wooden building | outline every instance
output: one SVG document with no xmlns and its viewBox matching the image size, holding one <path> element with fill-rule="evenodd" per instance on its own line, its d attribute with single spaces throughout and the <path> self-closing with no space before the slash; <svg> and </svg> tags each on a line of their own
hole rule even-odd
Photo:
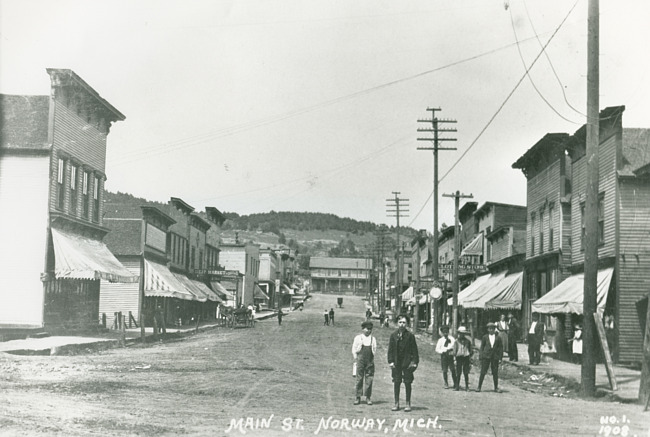
<svg viewBox="0 0 650 437">
<path fill-rule="evenodd" d="M 370 274 L 373 267 L 372 259 L 368 258 L 345 258 L 323 257 L 312 257 L 310 260 L 310 282 L 313 292 L 345 294 L 358 294 L 363 295 L 368 294 Z"/>
<path fill-rule="evenodd" d="M 0 96 L 0 248 L 0 264 L 4 268 L 0 280 L 0 328 L 8 329 L 59 328 L 90 328 L 99 326 L 100 279 L 118 282 L 137 282 L 138 278 L 121 265 L 101 241 L 109 230 L 103 226 L 103 203 L 107 139 L 111 124 L 125 119 L 124 115 L 104 99 L 73 71 L 65 69 L 47 69 L 51 83 L 51 93 L 47 96 Z"/>
<path fill-rule="evenodd" d="M 650 288 L 650 220 L 650 179 L 646 170 L 650 162 L 650 129 L 633 129 L 623 128 L 623 118 L 624 106 L 605 108 L 600 114 L 598 229 L 598 310 L 608 322 L 605 326 L 612 357 L 615 362 L 639 362 L 642 358 L 642 335 L 635 303 L 647 295 Z M 566 148 L 571 160 L 572 172 L 571 217 L 571 276 L 565 281 L 568 285 L 560 284 L 541 299 L 532 304 L 532 310 L 547 313 L 570 313 L 580 316 L 582 312 L 584 257 L 584 210 L 587 167 L 585 156 L 586 127 L 584 125 L 568 139 Z"/>
<path fill-rule="evenodd" d="M 255 303 L 255 288 L 259 281 L 260 257 L 260 246 L 256 244 L 246 243 L 230 243 L 221 245 L 220 260 L 225 269 L 239 272 L 240 276 L 236 281 L 237 285 L 236 304 L 246 306 L 251 305 Z M 230 281 L 223 284 L 228 288 L 234 281 Z"/>
</svg>

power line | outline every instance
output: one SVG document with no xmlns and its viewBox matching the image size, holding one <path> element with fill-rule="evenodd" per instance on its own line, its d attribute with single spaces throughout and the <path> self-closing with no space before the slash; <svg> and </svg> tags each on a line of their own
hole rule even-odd
<svg viewBox="0 0 650 437">
<path fill-rule="evenodd" d="M 535 64 L 547 47 L 564 24 L 580 0 L 576 0 L 576 1 L 545 44 L 540 52 L 535 58 L 511 91 L 477 136 L 470 144 L 468 147 L 454 163 L 451 167 L 439 180 L 439 182 L 445 179 L 467 154 L 473 147 L 485 132 L 521 84 L 528 74 L 528 72 Z M 423 205 L 410 223 L 409 226 L 415 221 L 433 195 L 433 191 L 431 193 Z"/>
</svg>

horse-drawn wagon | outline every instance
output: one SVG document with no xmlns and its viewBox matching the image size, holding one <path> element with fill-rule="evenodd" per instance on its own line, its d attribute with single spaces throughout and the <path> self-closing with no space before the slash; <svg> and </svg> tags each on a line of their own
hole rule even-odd
<svg viewBox="0 0 650 437">
<path fill-rule="evenodd" d="M 226 320 L 226 325 L 232 328 L 239 327 L 254 327 L 254 319 L 253 314 L 251 309 L 245 308 L 239 308 L 235 309 L 230 307 L 225 307 L 223 312 L 223 316 Z"/>
</svg>

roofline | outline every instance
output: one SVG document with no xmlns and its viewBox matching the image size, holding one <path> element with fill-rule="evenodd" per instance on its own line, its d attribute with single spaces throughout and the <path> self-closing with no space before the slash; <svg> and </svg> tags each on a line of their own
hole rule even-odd
<svg viewBox="0 0 650 437">
<path fill-rule="evenodd" d="M 171 197 L 170 199 L 170 203 L 172 203 L 174 207 L 175 207 L 187 213 L 188 214 L 192 213 L 195 209 L 195 208 L 188 204 L 186 202 L 179 198 L 175 197 Z"/>
<path fill-rule="evenodd" d="M 76 83 L 86 90 L 90 94 L 107 108 L 111 112 L 115 115 L 116 119 L 122 121 L 126 118 L 123 114 L 107 101 L 99 95 L 100 94 L 96 91 L 86 82 L 72 70 L 68 69 L 46 68 L 47 73 L 49 74 L 51 78 L 55 75 L 64 76 L 66 75 L 72 79 Z"/>
<path fill-rule="evenodd" d="M 508 204 L 496 202 L 487 201 L 479 208 L 475 211 L 475 214 L 482 213 L 483 209 L 489 206 L 501 206 L 512 207 L 521 208 L 525 210 L 527 207 L 524 205 Z"/>
<path fill-rule="evenodd" d="M 157 208 L 156 207 L 143 205 L 141 208 L 144 216 L 145 213 L 151 213 L 157 216 L 167 223 L 167 227 L 178 222 Z"/>
</svg>

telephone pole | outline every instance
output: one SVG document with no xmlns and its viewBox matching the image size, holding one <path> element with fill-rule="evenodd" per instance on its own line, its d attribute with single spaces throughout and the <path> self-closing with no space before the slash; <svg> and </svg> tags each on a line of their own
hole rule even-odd
<svg viewBox="0 0 650 437">
<path fill-rule="evenodd" d="M 397 197 L 401 192 L 392 192 L 395 198 L 389 199 L 385 199 L 390 203 L 385 206 L 395 209 L 387 209 L 388 217 L 396 217 L 397 227 L 396 225 L 397 255 L 396 284 L 396 295 L 395 300 L 397 309 L 401 311 L 401 289 L 403 270 L 402 250 L 400 240 L 400 218 L 408 217 L 408 203 L 409 199 L 401 198 Z"/>
<path fill-rule="evenodd" d="M 374 232 L 377 239 L 374 245 L 374 251 L 377 261 L 377 277 L 378 297 L 377 295 L 378 303 L 378 309 L 379 313 L 385 313 L 385 289 L 384 266 L 384 254 L 386 247 L 386 238 L 388 231 L 385 229 L 381 228 Z"/>
<path fill-rule="evenodd" d="M 455 217 L 454 240 L 454 253 L 453 276 L 453 286 L 452 291 L 453 295 L 452 326 L 452 332 L 455 337 L 458 325 L 458 294 L 459 290 L 458 269 L 460 246 L 459 217 L 459 204 L 460 198 L 473 198 L 473 194 L 465 195 L 457 191 L 453 194 L 443 194 L 443 197 L 453 197 L 455 201 Z"/>
<path fill-rule="evenodd" d="M 433 143 L 433 147 L 418 147 L 417 150 L 433 150 L 433 164 L 434 168 L 433 177 L 433 242 L 432 246 L 433 252 L 433 276 L 434 284 L 438 283 L 439 279 L 438 265 L 439 261 L 438 248 L 438 176 L 438 151 L 443 150 L 458 150 L 455 148 L 444 148 L 439 146 L 440 141 L 456 141 L 456 138 L 440 138 L 439 134 L 443 132 L 457 132 L 456 128 L 448 129 L 443 129 L 439 128 L 439 123 L 456 123 L 456 120 L 446 119 L 437 119 L 435 112 L 442 110 L 439 108 L 427 108 L 432 114 L 432 119 L 418 119 L 417 121 L 421 123 L 431 123 L 431 128 L 418 128 L 417 132 L 429 132 L 433 133 L 433 138 L 417 138 L 418 141 L 428 141 Z M 435 325 L 439 326 L 439 318 L 436 310 Z"/>
<path fill-rule="evenodd" d="M 594 315 L 597 309 L 597 278 L 598 256 L 598 217 L 599 155 L 598 151 L 599 145 L 599 0 L 589 0 L 588 7 L 588 51 L 586 144 L 587 182 L 585 192 L 585 200 L 584 275 L 583 306 L 584 324 L 584 354 L 581 370 L 581 382 L 584 395 L 590 397 L 595 396 L 596 359 L 595 352 L 598 348 L 597 331 Z"/>
</svg>

